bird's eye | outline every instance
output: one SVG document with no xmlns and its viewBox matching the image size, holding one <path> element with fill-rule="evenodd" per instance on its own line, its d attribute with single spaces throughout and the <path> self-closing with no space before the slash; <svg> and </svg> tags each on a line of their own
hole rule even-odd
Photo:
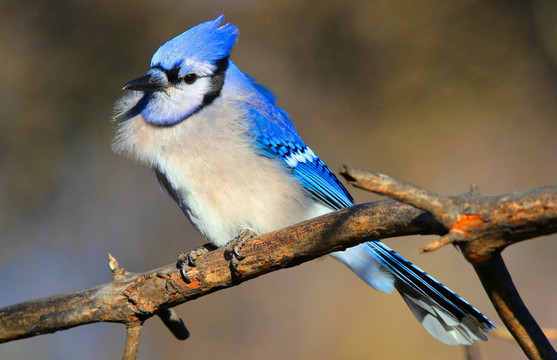
<svg viewBox="0 0 557 360">
<path fill-rule="evenodd" d="M 192 84 L 196 81 L 198 77 L 197 74 L 193 73 L 188 73 L 190 74 L 186 74 L 183 79 L 186 84 Z"/>
</svg>

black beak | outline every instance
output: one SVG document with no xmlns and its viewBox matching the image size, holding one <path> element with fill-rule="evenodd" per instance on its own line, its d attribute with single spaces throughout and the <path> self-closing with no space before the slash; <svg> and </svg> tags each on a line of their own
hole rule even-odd
<svg viewBox="0 0 557 360">
<path fill-rule="evenodd" d="M 163 91 L 165 88 L 165 84 L 159 82 L 149 74 L 130 81 L 123 86 L 123 90 L 134 90 L 152 92 Z"/>
</svg>

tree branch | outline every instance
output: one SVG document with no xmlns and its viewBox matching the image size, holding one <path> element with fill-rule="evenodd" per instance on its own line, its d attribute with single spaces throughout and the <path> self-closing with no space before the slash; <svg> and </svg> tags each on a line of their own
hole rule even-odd
<svg viewBox="0 0 557 360">
<path fill-rule="evenodd" d="M 345 166 L 339 171 L 352 185 L 414 206 L 429 212 L 450 231 L 444 238 L 433 242 L 424 248 L 424 252 L 433 251 L 444 245 L 455 242 L 459 245 L 468 261 L 472 264 L 486 260 L 499 253 L 507 246 L 513 243 L 527 239 L 557 232 L 557 185 L 540 187 L 496 196 L 482 196 L 474 184 L 468 193 L 457 196 L 444 197 L 406 182 L 399 181 L 385 175 Z"/>
<path fill-rule="evenodd" d="M 428 214 L 416 208 L 390 200 L 380 202 L 364 204 L 340 210 L 296 225 L 254 238 L 242 247 L 242 253 L 247 256 L 239 265 L 240 276 L 233 276 L 223 248 L 215 249 L 197 260 L 197 266 L 188 271 L 191 283 L 185 284 L 174 264 L 139 274 L 124 272 L 112 257 L 110 261 L 110 267 L 113 273 L 113 282 L 78 291 L 17 304 L 0 309 L 0 343 L 34 336 L 95 322 L 115 322 L 129 325 L 139 323 L 176 305 L 243 282 L 273 271 L 298 265 L 337 250 L 342 250 L 362 242 L 390 237 L 414 234 L 443 234 L 446 230 Z"/>
</svg>

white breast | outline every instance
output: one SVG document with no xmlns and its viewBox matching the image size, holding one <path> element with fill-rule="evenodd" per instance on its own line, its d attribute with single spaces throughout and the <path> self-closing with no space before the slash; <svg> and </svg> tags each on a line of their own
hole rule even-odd
<svg viewBox="0 0 557 360">
<path fill-rule="evenodd" d="M 188 217 L 197 229 L 211 242 L 217 246 L 222 246 L 246 228 L 260 234 L 284 227 L 327 211 L 324 207 L 315 205 L 314 201 L 308 199 L 300 184 L 290 176 L 285 167 L 277 161 L 257 154 L 244 132 L 244 114 L 221 97 L 208 108 L 173 127 L 157 127 L 147 124 L 140 115 L 119 124 L 113 148 L 117 152 L 163 172 L 184 203 Z M 123 99 L 122 107 L 134 101 Z"/>
</svg>

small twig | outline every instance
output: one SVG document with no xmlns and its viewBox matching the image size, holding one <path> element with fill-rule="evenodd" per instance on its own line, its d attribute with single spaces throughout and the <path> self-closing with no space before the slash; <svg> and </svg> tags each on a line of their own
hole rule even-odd
<svg viewBox="0 0 557 360">
<path fill-rule="evenodd" d="M 125 275 L 125 269 L 120 267 L 118 262 L 115 258 L 111 253 L 108 253 L 108 260 L 109 260 L 108 264 L 109 268 L 111 271 L 113 279 L 117 279 Z"/>
<path fill-rule="evenodd" d="M 141 332 L 143 327 L 143 322 L 139 322 L 141 323 L 131 324 L 126 327 L 126 340 L 124 353 L 121 360 L 135 360 L 137 355 L 140 339 Z"/>
<path fill-rule="evenodd" d="M 109 261 L 108 266 L 112 273 L 117 273 L 120 269 L 119 264 L 115 258 L 113 257 L 111 253 L 108 253 L 108 259 Z"/>
<path fill-rule="evenodd" d="M 420 249 L 420 253 L 425 253 L 434 251 L 446 245 L 453 243 L 461 238 L 460 236 L 453 232 L 449 232 L 449 233 L 436 240 L 429 243 L 425 246 Z"/>
<path fill-rule="evenodd" d="M 164 309 L 156 313 L 159 317 L 167 327 L 178 340 L 186 340 L 190 335 L 189 331 L 185 325 L 182 319 L 177 316 L 173 309 Z"/>
<path fill-rule="evenodd" d="M 447 210 L 452 210 L 452 205 L 448 199 L 430 191 L 409 183 L 392 178 L 386 175 L 351 167 L 345 165 L 340 168 L 339 173 L 353 186 L 391 198 L 437 215 L 447 216 Z"/>
</svg>

